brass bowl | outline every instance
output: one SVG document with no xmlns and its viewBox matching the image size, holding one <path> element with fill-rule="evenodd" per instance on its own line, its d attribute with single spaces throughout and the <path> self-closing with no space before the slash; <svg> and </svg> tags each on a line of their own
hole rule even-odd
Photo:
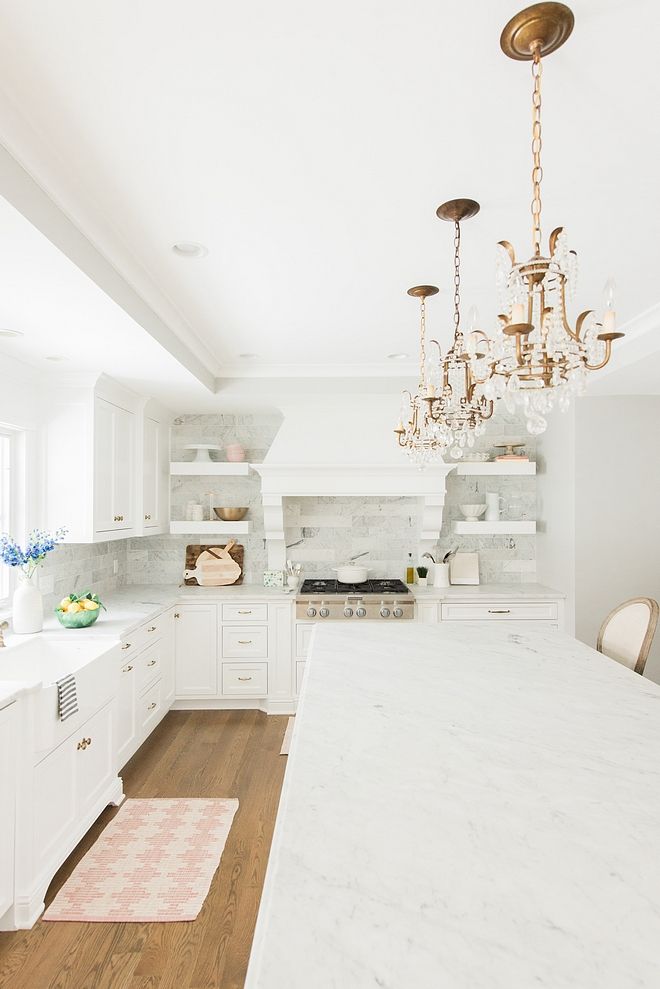
<svg viewBox="0 0 660 989">
<path fill-rule="evenodd" d="M 223 521 L 232 522 L 236 522 L 242 520 L 248 512 L 248 507 L 230 508 L 219 508 L 215 507 L 214 511 L 217 517 Z"/>
</svg>

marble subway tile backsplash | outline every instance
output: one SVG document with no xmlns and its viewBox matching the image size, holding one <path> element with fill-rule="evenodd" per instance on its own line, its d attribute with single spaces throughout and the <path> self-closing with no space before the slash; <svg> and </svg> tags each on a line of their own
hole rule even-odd
<svg viewBox="0 0 660 989">
<path fill-rule="evenodd" d="M 91 544 L 65 544 L 58 547 L 47 556 L 39 572 L 39 580 L 41 588 L 48 587 L 52 578 L 54 590 L 43 592 L 45 614 L 51 612 L 62 598 L 73 592 L 78 593 L 88 590 L 92 590 L 99 594 L 100 598 L 117 589 L 121 584 L 126 582 L 127 570 L 127 555 L 128 539 Z"/>
</svg>

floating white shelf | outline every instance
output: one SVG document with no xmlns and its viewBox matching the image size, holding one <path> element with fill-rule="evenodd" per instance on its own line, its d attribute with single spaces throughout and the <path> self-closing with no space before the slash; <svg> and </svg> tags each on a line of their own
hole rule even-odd
<svg viewBox="0 0 660 989">
<path fill-rule="evenodd" d="M 532 461 L 505 461 L 493 462 L 467 462 L 458 464 L 456 470 L 457 475 L 514 475 L 518 476 L 525 475 L 532 475 L 536 474 L 536 463 Z"/>
<path fill-rule="evenodd" d="M 219 536 L 248 534 L 250 525 L 249 521 L 230 522 L 216 521 L 204 521 L 200 522 L 188 521 L 170 521 L 170 534 L 218 535 Z"/>
<path fill-rule="evenodd" d="M 452 529 L 455 534 L 469 535 L 530 534 L 536 534 L 536 521 L 513 521 L 502 520 L 493 522 L 483 521 L 472 522 L 468 521 L 452 521 Z"/>
<path fill-rule="evenodd" d="M 202 476 L 206 475 L 221 476 L 247 476 L 251 465 L 247 462 L 206 462 L 188 461 L 184 462 L 170 462 L 170 475 Z"/>
</svg>

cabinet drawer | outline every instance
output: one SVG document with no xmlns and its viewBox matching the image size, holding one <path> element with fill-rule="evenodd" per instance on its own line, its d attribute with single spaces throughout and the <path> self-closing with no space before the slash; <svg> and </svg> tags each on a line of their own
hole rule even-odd
<svg viewBox="0 0 660 989">
<path fill-rule="evenodd" d="M 232 664 L 222 663 L 222 694 L 233 696 L 256 696 L 263 697 L 267 695 L 268 690 L 267 663 L 243 664 Z"/>
<path fill-rule="evenodd" d="M 152 643 L 161 637 L 165 628 L 166 619 L 166 615 L 162 614 L 151 621 L 144 624 L 126 636 L 121 645 L 122 655 L 126 657 L 135 655 L 141 649 L 145 646 Z"/>
<path fill-rule="evenodd" d="M 547 621 L 558 620 L 558 606 L 556 601 L 534 603 L 528 602 L 501 602 L 472 604 L 468 603 L 455 603 L 443 602 L 441 608 L 441 617 L 443 621 L 525 620 Z"/>
<path fill-rule="evenodd" d="M 301 689 L 306 665 L 305 661 L 296 661 L 296 694 L 299 694 Z"/>
<path fill-rule="evenodd" d="M 146 737 L 149 733 L 153 723 L 159 720 L 162 707 L 162 681 L 158 680 L 144 691 L 140 696 L 138 702 L 138 715 L 142 737 Z"/>
<path fill-rule="evenodd" d="M 306 659 L 309 649 L 312 633 L 315 626 L 312 622 L 305 624 L 296 624 L 296 657 L 299 659 Z"/>
<path fill-rule="evenodd" d="M 268 626 L 225 626 L 222 630 L 222 658 L 268 658 Z"/>
<path fill-rule="evenodd" d="M 157 644 L 144 650 L 137 656 L 132 661 L 135 667 L 137 676 L 136 681 L 138 693 L 140 692 L 154 680 L 162 675 L 160 655 L 160 645 Z"/>
<path fill-rule="evenodd" d="M 268 604 L 222 604 L 222 622 L 266 622 L 268 619 Z"/>
</svg>

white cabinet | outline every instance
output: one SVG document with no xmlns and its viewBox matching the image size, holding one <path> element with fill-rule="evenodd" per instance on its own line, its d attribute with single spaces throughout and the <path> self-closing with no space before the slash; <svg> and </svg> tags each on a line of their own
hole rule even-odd
<svg viewBox="0 0 660 989">
<path fill-rule="evenodd" d="M 176 671 L 176 697 L 195 697 L 216 695 L 218 690 L 217 630 L 218 620 L 216 604 L 186 604 L 176 607 L 174 614 Z"/>
<path fill-rule="evenodd" d="M 114 774 L 115 758 L 115 745 L 113 729 L 113 714 L 112 703 L 104 707 L 85 723 L 83 730 L 72 737 L 75 749 L 76 815 L 80 818 L 85 818 L 91 814 L 96 818 L 98 811 L 94 812 L 97 805 L 107 790 Z"/>
<path fill-rule="evenodd" d="M 558 621 L 558 603 L 554 601 L 532 602 L 515 600 L 512 596 L 511 600 L 473 603 L 461 602 L 443 602 L 441 606 L 441 621 Z"/>
<path fill-rule="evenodd" d="M 169 422 L 171 417 L 150 400 L 141 413 L 139 420 L 137 473 L 139 489 L 138 529 L 146 535 L 169 531 Z"/>
<path fill-rule="evenodd" d="M 222 663 L 222 694 L 228 696 L 266 697 L 268 693 L 268 663 L 247 664 L 243 663 Z"/>
<path fill-rule="evenodd" d="M 0 791 L 1 795 L 0 804 L 0 918 L 10 909 L 14 901 L 15 824 L 17 723 L 17 706 L 15 701 L 0 710 Z"/>
<path fill-rule="evenodd" d="M 94 476 L 95 534 L 130 530 L 134 527 L 135 477 L 134 472 L 136 423 L 135 414 L 96 396 L 94 416 Z"/>
<path fill-rule="evenodd" d="M 117 751 L 116 764 L 118 770 L 122 768 L 135 751 L 138 732 L 137 723 L 137 692 L 136 687 L 137 673 L 134 662 L 122 656 L 120 664 L 117 691 L 116 718 L 116 747 Z"/>
<path fill-rule="evenodd" d="M 144 399 L 102 374 L 93 386 L 57 389 L 49 403 L 46 425 L 46 481 L 45 502 L 48 527 L 53 529 L 63 525 L 68 529 L 67 542 L 82 543 L 125 538 L 132 535 L 165 531 L 168 517 L 168 431 L 171 415 L 151 400 Z"/>
</svg>

